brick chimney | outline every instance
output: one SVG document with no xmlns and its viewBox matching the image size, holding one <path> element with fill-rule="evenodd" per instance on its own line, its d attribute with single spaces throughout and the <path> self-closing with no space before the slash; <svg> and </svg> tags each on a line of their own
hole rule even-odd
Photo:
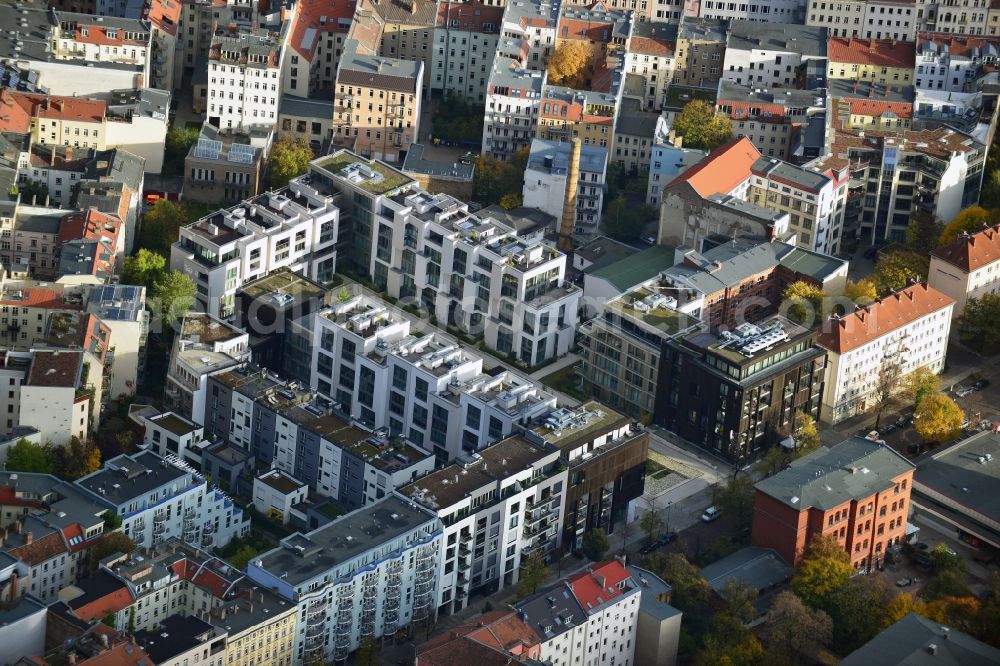
<svg viewBox="0 0 1000 666">
<path fill-rule="evenodd" d="M 33 541 L 33 533 L 31 532 L 27 532 L 24 537 L 26 545 L 27 544 L 31 544 Z"/>
</svg>

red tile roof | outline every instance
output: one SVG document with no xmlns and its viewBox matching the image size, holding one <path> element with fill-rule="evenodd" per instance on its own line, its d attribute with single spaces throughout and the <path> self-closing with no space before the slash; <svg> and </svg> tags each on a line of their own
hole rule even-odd
<svg viewBox="0 0 1000 666">
<path fill-rule="evenodd" d="M 912 118 L 913 112 L 913 105 L 908 102 L 894 102 L 876 99 L 847 97 L 849 98 L 841 98 L 841 103 L 847 103 L 851 114 L 870 117 L 885 117 L 891 114 L 899 118 Z"/>
<path fill-rule="evenodd" d="M 984 266 L 1000 261 L 1000 224 L 960 238 L 950 244 L 936 249 L 930 254 L 966 272 L 971 272 Z"/>
<path fill-rule="evenodd" d="M 91 209 L 84 212 L 73 213 L 65 216 L 61 222 L 57 239 L 57 247 L 64 243 L 76 240 L 100 240 L 104 238 L 109 238 L 111 247 L 116 247 L 122 224 L 116 216 L 108 215 Z"/>
<path fill-rule="evenodd" d="M 5 88 L 0 90 L 0 130 L 12 132 L 25 133 L 30 132 L 32 117 L 32 108 L 30 104 L 26 104 L 21 96 L 15 91 Z"/>
<path fill-rule="evenodd" d="M 311 59 L 316 51 L 322 34 L 333 32 L 348 32 L 356 7 L 356 0 L 298 0 L 295 22 L 290 30 L 289 45 L 302 56 Z M 311 29 L 315 31 L 310 40 L 305 40 L 306 34 Z"/>
<path fill-rule="evenodd" d="M 675 187 L 682 183 L 688 183 L 703 199 L 718 193 L 728 193 L 750 177 L 752 164 L 762 155 L 748 138 L 743 137 L 719 147 L 709 153 L 703 160 L 674 179 L 669 187 Z"/>
<path fill-rule="evenodd" d="M 179 0 L 147 0 L 143 12 L 143 18 L 162 31 L 171 35 L 176 35 L 179 23 L 181 17 L 182 7 Z"/>
<path fill-rule="evenodd" d="M 449 29 L 471 32 L 483 32 L 487 23 L 491 28 L 492 32 L 497 32 L 503 19 L 504 7 L 484 4 L 481 0 L 474 0 L 470 2 L 440 2 L 438 9 L 438 26 L 443 27 L 447 25 Z"/>
<path fill-rule="evenodd" d="M 497 611 L 493 613 L 480 616 L 477 621 L 478 626 L 465 636 L 470 639 L 493 648 L 517 655 L 531 653 L 535 656 L 535 648 L 540 647 L 541 638 L 531 626 L 523 621 L 516 613 L 508 611 Z"/>
<path fill-rule="evenodd" d="M 134 599 L 126 584 L 103 596 L 74 609 L 74 614 L 84 621 L 98 620 L 103 618 L 110 613 L 117 612 L 129 607 L 133 603 Z"/>
<path fill-rule="evenodd" d="M 878 40 L 831 37 L 828 43 L 828 56 L 830 63 L 847 63 L 913 69 L 915 62 L 915 44 L 910 42 L 891 40 Z"/>
<path fill-rule="evenodd" d="M 831 319 L 824 323 L 823 329 L 817 337 L 817 343 L 839 354 L 858 348 L 916 320 L 954 304 L 954 300 L 937 290 L 925 284 L 917 284 L 878 300 L 870 305 L 836 319 Z"/>
<path fill-rule="evenodd" d="M 983 49 L 989 46 L 1000 49 L 1000 38 L 994 37 L 976 37 L 965 35 L 959 35 L 951 33 L 927 32 L 918 33 L 917 42 L 918 48 L 922 50 L 924 45 L 928 42 L 932 42 L 940 46 L 946 44 L 948 54 L 966 57 L 970 56 L 973 49 L 979 49 L 981 57 Z"/>
<path fill-rule="evenodd" d="M 59 532 L 52 532 L 46 535 L 36 539 L 30 543 L 10 549 L 9 555 L 23 561 L 30 566 L 36 566 L 68 551 Z"/>
<path fill-rule="evenodd" d="M 622 589 L 617 588 L 619 584 L 629 578 L 630 574 L 621 563 L 616 560 L 612 560 L 592 567 L 588 570 L 567 578 L 567 583 L 577 600 L 589 614 L 604 604 L 623 595 Z"/>
<path fill-rule="evenodd" d="M 63 292 L 51 289 L 30 287 L 21 291 L 21 297 L 0 297 L 0 304 L 39 308 L 75 310 L 82 310 L 81 306 L 66 302 L 63 298 Z M 5 291 L 4 296 L 10 295 L 11 291 Z"/>
<path fill-rule="evenodd" d="M 500 651 L 463 636 L 456 636 L 443 644 L 418 648 L 416 663 L 423 666 L 510 666 L 522 663 L 519 659 Z"/>
</svg>

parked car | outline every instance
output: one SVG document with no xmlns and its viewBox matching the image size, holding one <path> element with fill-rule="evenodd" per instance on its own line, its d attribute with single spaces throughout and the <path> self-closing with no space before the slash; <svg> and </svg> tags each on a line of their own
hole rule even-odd
<svg viewBox="0 0 1000 666">
<path fill-rule="evenodd" d="M 701 516 L 701 520 L 706 523 L 712 522 L 721 516 L 721 512 L 716 506 L 711 506 L 705 510 Z"/>
<path fill-rule="evenodd" d="M 981 379 L 974 384 L 972 388 L 976 391 L 980 391 L 986 388 L 990 385 L 990 380 L 985 379 Z"/>
<path fill-rule="evenodd" d="M 961 387 L 954 390 L 955 396 L 962 398 L 966 397 L 974 391 L 974 387 Z"/>
<path fill-rule="evenodd" d="M 661 546 L 665 546 L 677 539 L 677 532 L 672 531 L 663 535 L 657 542 Z"/>
<path fill-rule="evenodd" d="M 883 428 L 882 434 L 888 434 L 895 431 L 897 429 L 897 425 L 893 423 L 890 423 Z"/>
<path fill-rule="evenodd" d="M 915 584 L 919 583 L 919 579 L 911 577 L 905 577 L 896 581 L 896 587 L 908 587 Z"/>
<path fill-rule="evenodd" d="M 653 552 L 658 549 L 660 545 L 659 541 L 654 541 L 649 543 L 642 547 L 639 551 L 640 555 L 647 555 Z"/>
<path fill-rule="evenodd" d="M 648 235 L 641 238 L 642 242 L 646 244 L 651 246 L 656 245 L 656 239 L 653 235 Z"/>
</svg>

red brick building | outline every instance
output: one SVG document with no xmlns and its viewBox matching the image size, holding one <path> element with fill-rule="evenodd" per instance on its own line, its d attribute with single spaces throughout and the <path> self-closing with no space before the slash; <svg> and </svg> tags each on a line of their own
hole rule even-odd
<svg viewBox="0 0 1000 666">
<path fill-rule="evenodd" d="M 883 560 L 887 551 L 903 543 L 915 466 L 884 444 L 856 436 L 829 449 L 821 449 L 800 459 L 787 469 L 756 484 L 752 537 L 752 545 L 772 548 L 795 567 L 799 564 L 806 545 L 815 535 L 827 535 L 836 539 L 850 555 L 853 566 L 860 571 L 869 570 Z"/>
</svg>

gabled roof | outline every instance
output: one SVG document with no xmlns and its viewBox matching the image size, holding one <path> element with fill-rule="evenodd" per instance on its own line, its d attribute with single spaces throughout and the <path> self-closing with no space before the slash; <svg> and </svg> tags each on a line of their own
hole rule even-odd
<svg viewBox="0 0 1000 666">
<path fill-rule="evenodd" d="M 751 173 L 751 167 L 761 155 L 749 138 L 745 137 L 732 141 L 711 151 L 703 160 L 676 177 L 668 187 L 674 188 L 686 183 L 702 197 L 706 198 L 716 193 L 727 194 L 747 179 Z"/>
<path fill-rule="evenodd" d="M 817 337 L 818 344 L 837 353 L 844 353 L 869 343 L 925 316 L 954 305 L 955 300 L 926 284 L 916 284 L 882 298 L 869 305 L 830 321 L 824 325 L 824 329 Z"/>
<path fill-rule="evenodd" d="M 612 560 L 589 568 L 584 571 L 567 578 L 567 584 L 578 601 L 588 614 L 593 613 L 624 595 L 623 590 L 619 588 L 619 584 L 630 579 L 630 575 L 626 568 L 617 560 Z"/>
<path fill-rule="evenodd" d="M 840 62 L 856 64 L 913 69 L 915 60 L 915 43 L 893 40 L 883 40 L 831 37 L 828 44 L 828 57 L 831 64 Z"/>
<path fill-rule="evenodd" d="M 967 273 L 1000 261 L 1000 223 L 973 234 L 958 237 L 953 243 L 933 250 L 931 255 L 952 265 Z"/>
<path fill-rule="evenodd" d="M 48 534 L 23 545 L 9 549 L 10 555 L 24 562 L 30 566 L 36 566 L 68 551 L 59 532 L 54 530 Z"/>
<path fill-rule="evenodd" d="M 976 666 L 1000 663 L 1000 650 L 959 631 L 945 627 L 939 623 L 913 613 L 909 613 L 864 645 L 853 652 L 840 662 L 842 666 L 868 666 L 872 664 L 907 666 Z"/>
<path fill-rule="evenodd" d="M 296 52 L 308 59 L 312 58 L 320 41 L 320 34 L 332 32 L 348 32 L 356 6 L 356 0 L 299 0 L 296 9 L 296 19 L 289 32 L 288 43 Z"/>
</svg>

